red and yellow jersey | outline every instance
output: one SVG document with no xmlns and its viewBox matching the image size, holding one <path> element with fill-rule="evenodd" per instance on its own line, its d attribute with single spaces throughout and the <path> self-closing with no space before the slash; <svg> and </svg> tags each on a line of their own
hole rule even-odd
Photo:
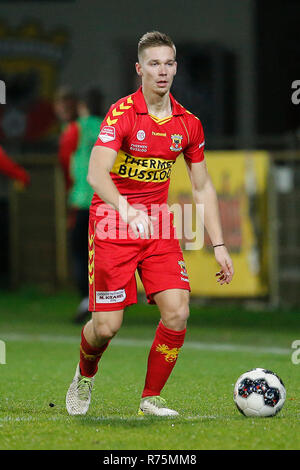
<svg viewBox="0 0 300 470">
<path fill-rule="evenodd" d="M 112 105 L 101 126 L 99 135 L 95 145 L 107 147 L 117 151 L 117 156 L 111 172 L 112 180 L 121 194 L 127 198 L 129 204 L 143 204 L 149 211 L 151 204 L 163 204 L 167 202 L 170 179 L 172 168 L 178 156 L 183 153 L 185 159 L 194 162 L 201 162 L 204 158 L 204 134 L 200 120 L 177 102 L 170 93 L 172 115 L 160 119 L 148 113 L 147 107 L 141 87 L 137 92 L 121 99 Z M 97 206 L 104 202 L 94 193 L 91 209 L 95 214 Z"/>
</svg>

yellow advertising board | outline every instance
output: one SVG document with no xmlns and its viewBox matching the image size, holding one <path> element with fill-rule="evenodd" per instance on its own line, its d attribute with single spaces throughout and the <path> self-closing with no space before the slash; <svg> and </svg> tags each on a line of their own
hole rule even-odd
<svg viewBox="0 0 300 470">
<path fill-rule="evenodd" d="M 183 252 L 192 290 L 192 295 L 207 297 L 253 297 L 266 295 L 268 291 L 267 266 L 267 183 L 269 162 L 268 153 L 263 151 L 250 152 L 246 151 L 209 151 L 205 153 L 208 170 L 217 192 L 220 210 L 224 239 L 233 260 L 235 272 L 232 284 L 220 286 L 216 280 L 215 273 L 219 270 L 209 238 L 205 231 L 203 247 L 195 250 L 185 249 L 188 241 L 184 238 L 185 230 L 181 226 L 179 231 L 183 236 L 178 235 Z M 184 206 L 193 204 L 191 186 L 183 156 L 179 156 L 172 170 L 168 204 L 172 209 L 172 204 Z M 175 213 L 175 226 L 183 221 L 177 218 Z M 139 289 L 142 285 L 138 280 Z"/>
</svg>

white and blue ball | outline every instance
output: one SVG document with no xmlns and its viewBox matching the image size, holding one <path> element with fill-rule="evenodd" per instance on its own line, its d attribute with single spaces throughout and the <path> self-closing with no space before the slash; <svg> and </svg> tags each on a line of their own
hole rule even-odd
<svg viewBox="0 0 300 470">
<path fill-rule="evenodd" d="M 269 370 L 261 368 L 255 368 L 241 375 L 236 382 L 233 395 L 234 397 L 234 401 L 238 409 L 244 416 L 251 417 L 271 417 L 276 415 L 282 408 L 285 402 L 286 396 L 286 390 L 282 381 L 278 375 Z"/>
</svg>

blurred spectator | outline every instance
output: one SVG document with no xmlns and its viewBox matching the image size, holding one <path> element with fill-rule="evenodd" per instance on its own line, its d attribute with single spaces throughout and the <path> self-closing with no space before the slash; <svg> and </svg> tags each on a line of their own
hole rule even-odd
<svg viewBox="0 0 300 470">
<path fill-rule="evenodd" d="M 77 135 L 75 141 L 72 134 L 77 132 L 77 127 L 75 123 L 78 117 L 78 109 L 77 111 L 78 99 L 76 94 L 70 87 L 64 86 L 57 90 L 54 99 L 54 110 L 56 115 L 62 126 L 61 134 L 59 139 L 58 150 L 58 156 L 64 175 L 67 190 L 69 190 L 72 183 L 70 177 L 70 159 L 72 154 L 76 149 Z M 69 128 L 71 124 L 72 131 L 71 133 Z"/>
<path fill-rule="evenodd" d="M 99 90 L 90 88 L 79 97 L 77 109 L 79 117 L 76 121 L 70 122 L 65 129 L 60 149 L 65 151 L 60 150 L 60 161 L 62 165 L 65 177 L 66 185 L 68 192 L 68 224 L 71 248 L 77 285 L 82 298 L 75 316 L 75 322 L 80 323 L 84 321 L 89 314 L 88 307 L 88 232 L 89 208 L 93 194 L 93 190 L 87 182 L 87 176 L 90 154 L 99 133 L 100 126 L 103 120 L 102 107 L 102 95 Z"/>
<path fill-rule="evenodd" d="M 9 225 L 10 227 L 9 218 L 9 202 L 6 187 L 4 178 L 0 181 L 0 258 L 0 286 L 8 286 L 9 282 L 9 258 L 10 247 Z M 30 184 L 30 176 L 23 167 L 19 165 L 10 158 L 2 147 L 0 145 L 0 174 L 14 181 L 14 185 L 17 190 L 22 190 Z"/>
<path fill-rule="evenodd" d="M 63 123 L 68 123 L 73 121 L 77 119 L 78 115 L 77 106 L 77 96 L 75 92 L 71 88 L 67 86 L 63 86 L 57 90 L 54 97 L 54 110 L 58 119 Z"/>
</svg>

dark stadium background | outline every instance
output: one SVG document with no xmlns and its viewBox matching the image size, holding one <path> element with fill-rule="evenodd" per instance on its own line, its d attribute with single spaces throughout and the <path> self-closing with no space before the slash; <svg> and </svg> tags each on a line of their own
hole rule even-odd
<svg viewBox="0 0 300 470">
<path fill-rule="evenodd" d="M 0 450 L 93 450 L 91 454 L 76 452 L 70 457 L 103 463 L 103 455 L 135 455 L 140 450 L 167 454 L 172 451 L 181 456 L 203 450 L 300 450 L 299 402 L 300 334 L 300 57 L 300 0 L 51 0 L 0 0 L 0 146 L 31 175 L 31 184 L 26 188 L 0 173 Z M 113 102 L 137 89 L 135 69 L 137 41 L 145 32 L 157 29 L 169 33 L 177 47 L 178 71 L 172 91 L 177 100 L 201 119 L 205 132 L 207 165 L 217 183 L 225 240 L 236 267 L 233 283 L 219 286 L 214 275 L 218 268 L 207 234 L 202 249 L 184 253 L 193 288 L 186 338 L 175 370 L 163 391 L 163 396 L 181 415 L 175 419 L 139 418 L 137 413 L 149 350 L 159 319 L 158 307 L 148 305 L 141 290 L 138 304 L 127 308 L 122 326 L 101 360 L 90 408 L 86 416 L 74 417 L 67 414 L 65 397 L 78 360 L 81 326 L 73 318 L 81 299 L 74 283 L 68 234 L 65 185 L 57 154 L 61 126 L 54 114 L 53 102 L 57 89 L 66 85 L 79 92 L 89 86 L 98 86 L 104 94 L 104 113 Z M 287 395 L 284 409 L 272 419 L 246 418 L 237 410 L 233 398 L 234 385 L 242 373 L 258 367 L 269 369 L 276 373 L 285 384 Z M 175 195 L 181 205 L 191 202 L 190 186 L 177 185 L 181 192 Z M 46 454 L 16 453 L 8 457 L 29 458 L 31 463 Z M 259 464 L 265 456 L 268 469 L 273 453 L 259 454 Z M 49 452 L 45 458 L 59 461 L 61 454 Z M 176 183 L 181 183 L 186 175 L 182 170 Z M 180 157 L 174 170 L 184 163 Z M 209 457 L 221 456 L 214 452 Z"/>
<path fill-rule="evenodd" d="M 65 203 L 61 179 L 55 160 L 59 128 L 51 111 L 51 105 L 55 91 L 60 85 L 68 85 L 79 91 L 87 85 L 98 85 L 104 93 L 104 109 L 120 97 L 133 91 L 137 84 L 135 76 L 136 44 L 139 37 L 148 30 L 158 29 L 168 33 L 177 44 L 179 69 L 173 88 L 174 95 L 192 112 L 200 117 L 205 128 L 207 150 L 266 150 L 270 152 L 275 178 L 268 202 L 272 214 L 270 224 L 272 246 L 268 254 L 269 264 L 268 293 L 262 300 L 275 305 L 299 305 L 300 258 L 299 187 L 300 104 L 292 103 L 293 82 L 300 79 L 299 19 L 300 5 L 298 1 L 220 0 L 124 1 L 107 2 L 86 0 L 68 1 L 0 1 L 0 78 L 6 84 L 6 104 L 0 104 L 0 143 L 11 157 L 23 165 L 32 174 L 32 187 L 20 193 L 5 177 L 0 176 L 0 194 L 1 224 L 0 245 L 1 289 L 16 289 L 27 284 L 41 287 L 49 291 L 72 286 L 68 265 L 65 219 Z M 275 185 L 283 173 L 288 175 L 288 186 Z M 31 119 L 31 131 L 24 131 L 24 123 Z"/>
</svg>

